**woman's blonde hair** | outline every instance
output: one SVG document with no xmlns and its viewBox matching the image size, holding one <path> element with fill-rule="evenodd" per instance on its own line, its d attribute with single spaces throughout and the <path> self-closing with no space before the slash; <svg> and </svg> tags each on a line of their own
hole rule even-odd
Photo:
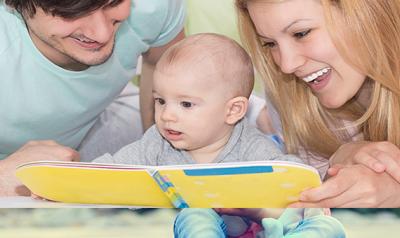
<svg viewBox="0 0 400 238">
<path fill-rule="evenodd" d="M 253 60 L 255 66 L 265 83 L 267 93 L 280 114 L 285 142 L 289 153 L 299 153 L 299 147 L 327 158 L 335 152 L 339 146 L 349 140 L 345 129 L 340 122 L 344 114 L 346 120 L 354 121 L 354 125 L 362 129 L 365 140 L 378 141 L 388 141 L 400 147 L 400 0 L 321 0 L 331 38 L 342 57 L 361 72 L 367 76 L 366 83 L 372 84 L 371 101 L 368 108 L 364 108 L 355 100 L 351 100 L 338 110 L 328 110 L 321 105 L 310 89 L 293 75 L 283 74 L 273 60 L 269 51 L 263 48 L 247 9 L 247 1 L 269 1 L 267 0 L 236 0 L 241 38 Z M 340 20 L 333 12 L 339 12 Z"/>
</svg>

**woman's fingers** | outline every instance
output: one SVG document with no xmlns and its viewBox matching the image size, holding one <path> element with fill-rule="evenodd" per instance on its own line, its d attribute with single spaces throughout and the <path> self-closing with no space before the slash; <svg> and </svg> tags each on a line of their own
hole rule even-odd
<svg viewBox="0 0 400 238">
<path fill-rule="evenodd" d="M 361 155 L 359 155 L 354 158 L 355 162 L 356 163 L 361 164 L 366 166 L 372 170 L 378 173 L 380 173 L 384 172 L 386 168 L 385 163 L 383 163 L 377 158 L 368 153 L 364 153 Z"/>
<path fill-rule="evenodd" d="M 362 165 L 355 165 L 341 169 L 338 174 L 324 183 L 321 187 L 306 191 L 302 193 L 301 200 L 295 204 L 291 204 L 291 207 L 398 207 L 400 204 L 400 184 L 387 173 L 382 173 L 378 174 Z"/>
<path fill-rule="evenodd" d="M 356 183 L 355 179 L 352 176 L 348 178 L 344 175 L 343 174 L 342 176 L 340 171 L 336 176 L 329 179 L 325 182 L 319 187 L 307 190 L 301 193 L 300 197 L 300 201 L 303 202 L 316 202 L 330 198 L 339 196 L 339 195 L 343 193 Z"/>
</svg>

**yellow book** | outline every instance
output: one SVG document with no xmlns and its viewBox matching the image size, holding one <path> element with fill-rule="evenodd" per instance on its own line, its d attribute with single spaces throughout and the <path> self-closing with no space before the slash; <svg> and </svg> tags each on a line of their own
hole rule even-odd
<svg viewBox="0 0 400 238">
<path fill-rule="evenodd" d="M 16 173 L 17 177 L 35 194 L 47 199 L 67 203 L 102 204 L 129 206 L 170 207 L 235 208 L 284 207 L 298 200 L 300 192 L 308 188 L 319 186 L 321 182 L 318 172 L 312 167 L 292 162 L 280 161 L 266 161 L 211 164 L 180 165 L 172 166 L 146 166 L 68 162 L 39 161 L 25 164 L 18 167 Z"/>
</svg>

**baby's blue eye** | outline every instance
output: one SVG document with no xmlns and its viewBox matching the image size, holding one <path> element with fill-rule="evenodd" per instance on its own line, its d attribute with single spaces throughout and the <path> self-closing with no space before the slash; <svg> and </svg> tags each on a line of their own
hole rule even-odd
<svg viewBox="0 0 400 238">
<path fill-rule="evenodd" d="M 161 105 L 164 105 L 165 104 L 165 100 L 161 98 L 155 98 L 155 102 Z"/>
<path fill-rule="evenodd" d="M 185 101 L 181 102 L 181 105 L 186 108 L 189 108 L 193 106 L 193 103 Z"/>
</svg>

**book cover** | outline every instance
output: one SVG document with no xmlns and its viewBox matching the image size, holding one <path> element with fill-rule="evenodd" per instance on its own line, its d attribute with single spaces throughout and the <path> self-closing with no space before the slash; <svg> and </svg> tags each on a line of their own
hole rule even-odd
<svg viewBox="0 0 400 238">
<path fill-rule="evenodd" d="M 34 194 L 53 201 L 68 203 L 97 204 L 106 204 L 126 206 L 161 207 L 209 207 L 218 208 L 285 207 L 291 203 L 297 201 L 300 193 L 304 189 L 318 186 L 321 182 L 317 171 L 310 166 L 286 161 L 272 161 L 185 165 L 169 166 L 145 166 L 65 162 L 58 162 L 43 161 L 24 164 L 17 168 L 16 175 Z"/>
</svg>

